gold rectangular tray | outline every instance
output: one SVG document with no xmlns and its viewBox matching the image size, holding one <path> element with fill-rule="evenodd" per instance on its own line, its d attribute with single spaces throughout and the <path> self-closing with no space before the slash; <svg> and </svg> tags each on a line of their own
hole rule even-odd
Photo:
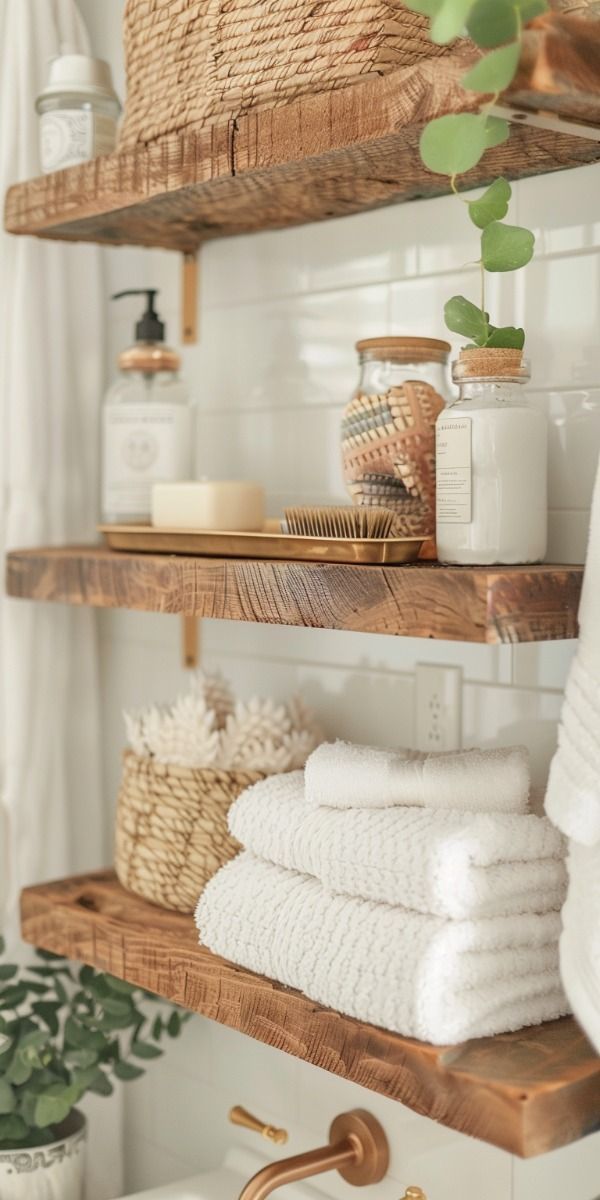
<svg viewBox="0 0 600 1200">
<path fill-rule="evenodd" d="M 204 531 L 158 528 L 143 524 L 119 525 L 103 525 L 97 526 L 109 547 L 116 550 L 155 553 L 259 559 L 317 561 L 341 563 L 390 564 L 408 563 L 417 560 L 423 542 L 421 538 L 352 539 L 294 536 L 268 530 L 257 533 Z"/>
</svg>

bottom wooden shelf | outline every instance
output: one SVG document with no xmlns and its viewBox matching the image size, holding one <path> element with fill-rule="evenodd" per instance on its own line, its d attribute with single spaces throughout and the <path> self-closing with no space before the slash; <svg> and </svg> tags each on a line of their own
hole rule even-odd
<svg viewBox="0 0 600 1200">
<path fill-rule="evenodd" d="M 223 960 L 198 945 L 193 918 L 167 912 L 127 894 L 110 870 L 26 889 L 22 896 L 22 932 L 27 942 L 105 970 L 192 1010 L 401 1103 L 443 1124 L 526 1158 L 577 1140 L 600 1126 L 600 1061 L 572 1018 L 518 1032 L 447 1047 L 430 1046 L 362 1023 L 322 1007 L 301 994 Z"/>
</svg>

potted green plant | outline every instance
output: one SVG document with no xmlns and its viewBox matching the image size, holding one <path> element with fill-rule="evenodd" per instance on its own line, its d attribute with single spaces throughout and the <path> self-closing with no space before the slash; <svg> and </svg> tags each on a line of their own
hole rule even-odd
<svg viewBox="0 0 600 1200">
<path fill-rule="evenodd" d="M 436 420 L 436 533 L 438 557 L 446 563 L 466 564 L 527 563 L 540 561 L 545 556 L 547 535 L 547 431 L 544 410 L 528 401 L 521 385 L 529 379 L 529 368 L 523 357 L 525 330 L 520 326 L 491 321 L 486 302 L 486 274 L 513 272 L 527 265 L 533 257 L 535 236 L 528 229 L 505 222 L 512 192 L 507 180 L 499 176 L 478 199 L 463 199 L 469 217 L 479 234 L 479 250 L 475 260 L 480 276 L 479 295 L 471 299 L 455 294 L 444 305 L 446 327 L 467 339 L 452 373 L 460 395 Z M 525 24 L 548 12 L 547 0 L 405 0 L 408 7 L 431 18 L 430 35 L 435 43 L 448 43 L 466 32 L 482 53 L 461 79 L 471 109 L 475 95 L 481 97 L 475 111 L 452 113 L 433 120 L 424 127 L 420 143 L 421 160 L 430 172 L 448 176 L 451 190 L 461 199 L 457 180 L 477 165 L 489 148 L 505 143 L 510 134 L 509 122 L 491 111 L 518 72 Z"/>
<path fill-rule="evenodd" d="M 114 1080 L 130 1082 L 144 1074 L 144 1064 L 162 1055 L 161 1038 L 177 1036 L 190 1015 L 170 1005 L 152 1013 L 148 1001 L 157 999 L 143 990 L 85 965 L 77 970 L 63 958 L 38 950 L 37 962 L 22 967 L 0 961 L 0 1195 L 3 1200 L 78 1200 L 82 1197 L 86 1119 L 76 1106 L 87 1092 L 110 1097 Z M 4 955 L 4 942 L 0 938 L 0 955 Z"/>
</svg>

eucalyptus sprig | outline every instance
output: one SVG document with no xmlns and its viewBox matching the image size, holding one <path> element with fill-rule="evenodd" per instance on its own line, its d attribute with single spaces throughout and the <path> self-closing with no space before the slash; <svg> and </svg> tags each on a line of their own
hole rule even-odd
<svg viewBox="0 0 600 1200">
<path fill-rule="evenodd" d="M 489 96 L 476 113 L 450 114 L 433 120 L 423 129 L 420 145 L 422 162 L 430 171 L 449 176 L 451 189 L 457 194 L 457 177 L 475 167 L 487 150 L 506 141 L 509 136 L 509 122 L 490 114 L 500 95 L 514 79 L 520 59 L 524 24 L 548 10 L 547 0 L 405 0 L 407 7 L 431 18 L 431 40 L 438 44 L 449 43 L 466 31 L 479 48 L 487 52 L 470 68 L 461 81 L 464 89 Z M 491 324 L 485 306 L 485 272 L 509 272 L 525 266 L 532 259 L 535 239 L 530 230 L 504 223 L 512 191 L 506 179 L 497 178 L 479 199 L 468 203 L 469 217 L 481 231 L 481 253 L 477 261 L 481 272 L 481 294 L 479 307 L 460 295 L 452 298 L 445 306 L 445 321 L 450 330 L 468 336 L 474 345 L 523 349 L 525 332 L 512 326 L 498 327 Z"/>
<path fill-rule="evenodd" d="M 144 1074 L 142 1063 L 158 1058 L 164 1052 L 159 1044 L 163 1036 L 176 1037 L 190 1014 L 172 1006 L 152 1014 L 144 1001 L 157 999 L 149 993 L 85 965 L 76 972 L 66 960 L 44 951 L 36 951 L 40 964 L 21 967 L 0 962 L 0 1149 L 38 1146 L 50 1143 L 56 1138 L 56 1129 L 88 1091 L 107 1097 L 113 1092 L 113 1080 L 132 1081 Z M 0 937 L 0 955 L 5 951 Z"/>
</svg>

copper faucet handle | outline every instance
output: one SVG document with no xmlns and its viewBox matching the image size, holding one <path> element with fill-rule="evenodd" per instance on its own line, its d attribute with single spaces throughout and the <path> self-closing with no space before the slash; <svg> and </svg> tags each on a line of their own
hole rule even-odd
<svg viewBox="0 0 600 1200">
<path fill-rule="evenodd" d="M 285 1144 L 288 1139 L 288 1131 L 282 1128 L 277 1128 L 269 1124 L 263 1122 L 241 1106 L 237 1105 L 232 1108 L 229 1113 L 229 1120 L 232 1124 L 243 1127 L 258 1133 L 266 1139 L 278 1144 Z"/>
<path fill-rule="evenodd" d="M 411 1186 L 406 1189 L 405 1195 L 401 1200 L 427 1200 L 427 1197 L 420 1187 L 415 1186 Z"/>
</svg>

